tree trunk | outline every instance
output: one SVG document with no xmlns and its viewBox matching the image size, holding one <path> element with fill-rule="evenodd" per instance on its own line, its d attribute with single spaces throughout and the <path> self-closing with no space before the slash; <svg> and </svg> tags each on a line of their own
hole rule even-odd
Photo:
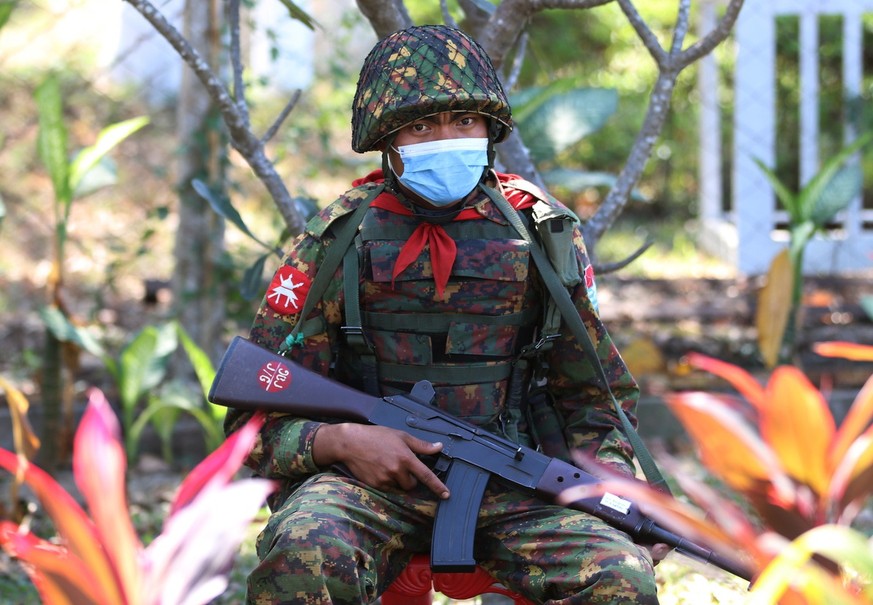
<svg viewBox="0 0 873 605">
<path fill-rule="evenodd" d="M 223 277 L 222 259 L 224 252 L 224 222 L 192 188 L 192 180 L 198 179 L 217 192 L 225 189 L 225 143 L 217 109 L 208 92 L 189 69 L 185 69 L 181 85 L 177 115 L 180 150 L 178 170 L 179 220 L 175 244 L 175 269 L 173 280 L 175 315 L 192 338 L 215 361 L 220 353 L 221 328 L 225 318 L 226 281 Z M 185 36 L 209 63 L 214 71 L 219 72 L 221 17 L 221 3 L 217 0 L 188 0 L 185 7 L 184 26 Z"/>
</svg>

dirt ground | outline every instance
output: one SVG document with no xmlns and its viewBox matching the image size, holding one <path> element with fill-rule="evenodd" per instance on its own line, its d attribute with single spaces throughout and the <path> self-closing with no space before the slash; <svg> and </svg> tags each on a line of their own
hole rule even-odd
<svg viewBox="0 0 873 605">
<path fill-rule="evenodd" d="M 690 376 L 681 371 L 682 356 L 691 351 L 697 351 L 741 366 L 758 374 L 766 374 L 758 350 L 755 324 L 756 300 L 764 278 L 722 278 L 632 279 L 604 276 L 597 281 L 601 314 L 637 377 L 652 388 L 684 388 L 703 378 L 697 374 Z M 803 368 L 815 382 L 825 374 L 831 374 L 836 385 L 846 388 L 860 387 L 871 373 L 871 365 L 822 358 L 809 352 L 810 345 L 816 342 L 834 340 L 873 344 L 873 319 L 862 305 L 873 296 L 873 270 L 852 275 L 807 277 L 804 284 L 804 297 L 798 347 Z"/>
</svg>

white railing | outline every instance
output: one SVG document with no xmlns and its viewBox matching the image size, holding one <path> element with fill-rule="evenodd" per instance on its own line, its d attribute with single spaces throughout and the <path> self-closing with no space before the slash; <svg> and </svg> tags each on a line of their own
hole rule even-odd
<svg viewBox="0 0 873 605">
<path fill-rule="evenodd" d="M 861 94 L 864 75 L 862 58 L 864 17 L 873 15 L 873 0 L 746 0 L 735 31 L 736 48 L 733 162 L 731 210 L 722 213 L 720 200 L 702 200 L 701 213 L 707 241 L 720 241 L 722 254 L 726 249 L 740 271 L 747 274 L 759 274 L 766 271 L 773 256 L 786 246 L 787 232 L 777 227 L 786 223 L 785 211 L 780 210 L 771 186 L 754 161 L 757 157 L 768 166 L 775 166 L 779 108 L 776 96 L 776 18 L 789 15 L 798 18 L 799 34 L 799 173 L 801 182 L 806 183 L 820 168 L 819 79 L 819 23 L 823 15 L 839 15 L 842 20 L 842 82 L 847 100 Z M 873 267 L 873 210 L 865 208 L 859 195 L 838 219 L 839 227 L 812 241 L 807 249 L 804 268 L 806 273 L 839 272 Z M 702 191 L 704 196 L 721 188 L 717 169 L 702 162 Z M 706 154 L 714 135 L 704 126 L 702 130 L 702 154 Z M 717 106 L 709 105 L 702 113 L 711 121 Z M 858 135 L 846 124 L 845 143 Z"/>
</svg>

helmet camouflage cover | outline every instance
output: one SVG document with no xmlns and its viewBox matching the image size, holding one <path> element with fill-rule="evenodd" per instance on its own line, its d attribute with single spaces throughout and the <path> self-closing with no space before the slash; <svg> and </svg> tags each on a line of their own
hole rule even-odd
<svg viewBox="0 0 873 605">
<path fill-rule="evenodd" d="M 495 143 L 501 141 L 512 128 L 511 109 L 490 59 L 482 48 L 464 32 L 442 25 L 412 26 L 393 33 L 376 44 L 364 61 L 352 107 L 352 148 L 359 153 L 373 150 L 381 139 L 416 119 L 446 111 L 475 112 L 491 117 L 496 127 Z"/>
</svg>

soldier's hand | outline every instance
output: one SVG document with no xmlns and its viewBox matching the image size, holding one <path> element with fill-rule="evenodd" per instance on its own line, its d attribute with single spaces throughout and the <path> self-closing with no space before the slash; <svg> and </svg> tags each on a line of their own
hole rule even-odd
<svg viewBox="0 0 873 605">
<path fill-rule="evenodd" d="M 351 423 L 323 424 L 316 433 L 312 448 L 314 462 L 321 467 L 341 463 L 358 479 L 374 488 L 382 490 L 410 490 L 421 482 L 442 499 L 448 498 L 449 492 L 445 485 L 419 457 L 437 454 L 442 448 L 442 444 L 424 441 L 402 431 L 386 427 Z"/>
<path fill-rule="evenodd" d="M 656 566 L 672 551 L 672 547 L 663 543 L 645 545 L 649 552 L 653 560 L 653 564 Z"/>
</svg>

